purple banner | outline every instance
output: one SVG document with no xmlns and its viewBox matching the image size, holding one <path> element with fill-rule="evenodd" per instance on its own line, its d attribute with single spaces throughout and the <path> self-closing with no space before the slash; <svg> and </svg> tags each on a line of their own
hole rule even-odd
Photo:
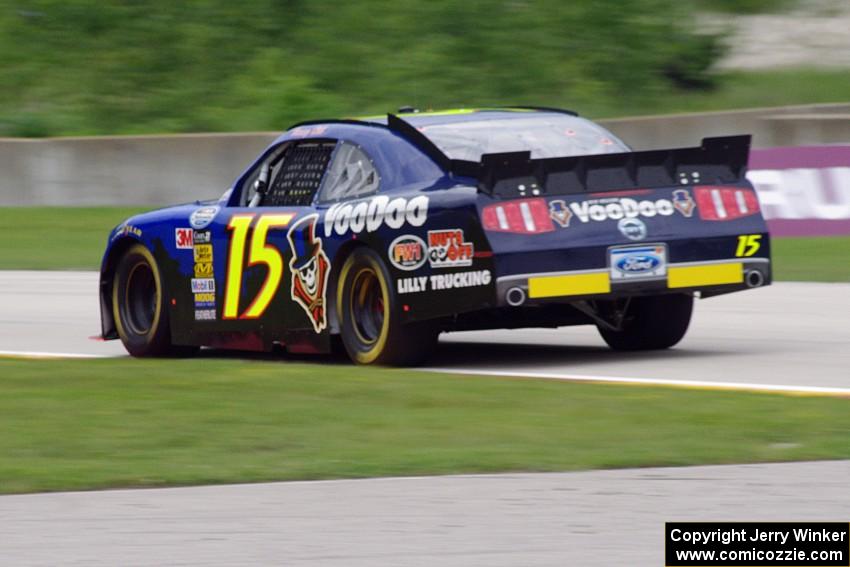
<svg viewBox="0 0 850 567">
<path fill-rule="evenodd" d="M 748 177 L 756 188 L 769 229 L 773 236 L 821 236 L 850 235 L 850 145 L 827 145 L 823 146 L 786 147 L 751 150 Z"/>
</svg>

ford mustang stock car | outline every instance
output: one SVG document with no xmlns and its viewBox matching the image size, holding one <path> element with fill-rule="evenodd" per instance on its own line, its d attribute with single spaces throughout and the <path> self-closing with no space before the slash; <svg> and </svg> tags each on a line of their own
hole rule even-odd
<svg viewBox="0 0 850 567">
<path fill-rule="evenodd" d="M 298 123 L 272 143 L 218 200 L 186 204 L 133 216 L 111 231 L 101 268 L 100 295 L 103 338 L 121 339 L 132 356 L 189 355 L 201 346 L 266 351 L 281 345 L 290 352 L 328 352 L 341 346 L 357 364 L 414 364 L 423 360 L 444 331 L 594 324 L 611 348 L 623 350 L 663 349 L 678 343 L 688 329 L 694 296 L 704 298 L 770 284 L 770 240 L 755 191 L 745 177 L 750 136 L 705 138 L 698 147 L 634 152 L 609 131 L 567 110 L 515 107 L 439 112 L 405 112 L 355 120 L 327 120 Z"/>
</svg>

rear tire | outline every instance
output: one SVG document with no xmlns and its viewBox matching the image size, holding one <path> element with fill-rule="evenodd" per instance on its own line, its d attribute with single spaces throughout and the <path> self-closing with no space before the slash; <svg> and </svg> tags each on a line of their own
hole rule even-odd
<svg viewBox="0 0 850 567">
<path fill-rule="evenodd" d="M 156 262 L 149 250 L 141 244 L 135 244 L 126 251 L 117 264 L 112 284 L 112 301 L 113 315 L 119 336 L 126 349 L 132 356 L 139 357 L 185 356 L 193 354 L 197 347 L 177 347 L 171 344 L 168 310 L 165 306 L 162 281 Z"/>
<path fill-rule="evenodd" d="M 343 345 L 351 360 L 358 364 L 372 364 L 402 366 L 411 366 L 421 363 L 433 349 L 437 341 L 438 329 L 430 322 L 403 323 L 400 312 L 400 306 L 390 283 L 392 281 L 384 264 L 378 255 L 370 249 L 363 247 L 353 251 L 343 264 L 337 287 L 337 311 Z"/>
<path fill-rule="evenodd" d="M 632 298 L 623 321 L 622 330 L 616 331 L 598 325 L 599 333 L 608 345 L 614 350 L 629 351 L 666 349 L 678 343 L 684 336 L 688 328 L 692 313 L 693 296 L 685 294 L 666 295 L 639 297 Z"/>
</svg>

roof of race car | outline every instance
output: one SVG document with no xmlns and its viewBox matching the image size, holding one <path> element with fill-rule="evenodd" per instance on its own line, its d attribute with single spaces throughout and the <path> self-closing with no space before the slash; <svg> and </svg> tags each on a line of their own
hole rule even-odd
<svg viewBox="0 0 850 567">
<path fill-rule="evenodd" d="M 561 109 L 540 107 L 512 106 L 510 107 L 478 108 L 466 108 L 445 110 L 427 111 L 410 110 L 400 111 L 396 116 L 415 126 L 421 126 L 473 121 L 485 119 L 505 119 L 526 117 L 530 114 L 566 114 L 572 116 L 579 116 L 574 111 Z M 290 131 L 300 127 L 323 124 L 337 124 L 387 126 L 388 122 L 388 114 L 338 119 L 327 119 L 303 121 L 290 126 L 286 131 Z"/>
<path fill-rule="evenodd" d="M 577 116 L 575 112 L 568 110 L 540 107 L 511 106 L 510 107 L 474 108 L 464 108 L 458 109 L 421 111 L 415 110 L 399 111 L 397 116 L 414 125 L 446 124 L 487 119 L 517 118 L 526 116 L 530 113 L 553 113 Z M 357 120 L 385 125 L 387 124 L 387 115 L 374 115 L 376 116 L 359 117 Z"/>
<path fill-rule="evenodd" d="M 398 114 L 339 119 L 324 119 L 303 121 L 292 125 L 276 139 L 273 145 L 294 139 L 315 137 L 345 138 L 357 143 L 390 133 L 398 135 L 399 127 L 407 131 L 406 138 L 423 136 L 416 131 L 425 126 L 485 120 L 496 120 L 518 118 L 526 118 L 530 115 L 566 115 L 577 117 L 577 113 L 569 110 L 541 107 L 511 106 L 512 107 L 458 109 L 420 112 L 404 109 Z"/>
<path fill-rule="evenodd" d="M 291 126 L 268 147 L 266 153 L 278 144 L 294 140 L 309 138 L 343 139 L 361 145 L 376 145 L 391 139 L 406 141 L 385 148 L 392 156 L 387 156 L 387 163 L 414 163 L 412 151 L 418 156 L 423 152 L 444 170 L 453 169 L 456 174 L 474 175 L 470 168 L 457 167 L 456 160 L 451 160 L 420 130 L 426 126 L 478 121 L 527 118 L 533 115 L 541 116 L 554 115 L 578 117 L 573 111 L 552 108 L 516 106 L 512 107 L 459 109 L 419 112 L 402 110 L 399 114 L 342 119 L 327 119 L 304 121 Z M 385 158 L 378 153 L 372 156 L 376 162 L 383 162 Z M 392 172 L 392 167 L 378 168 Z M 427 163 L 420 160 L 420 165 Z"/>
</svg>

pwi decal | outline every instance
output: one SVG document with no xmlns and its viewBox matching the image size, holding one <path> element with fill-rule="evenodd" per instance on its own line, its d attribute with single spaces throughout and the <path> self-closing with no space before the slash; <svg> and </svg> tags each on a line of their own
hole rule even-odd
<svg viewBox="0 0 850 567">
<path fill-rule="evenodd" d="M 392 265 L 398 269 L 406 271 L 411 271 L 416 270 L 423 266 L 427 259 L 425 242 L 417 236 L 413 235 L 402 235 L 393 240 L 388 249 L 388 257 Z"/>
<path fill-rule="evenodd" d="M 434 268 L 462 267 L 471 266 L 474 254 L 474 243 L 464 241 L 463 229 L 452 229 L 448 230 L 428 231 L 428 252 L 430 265 Z"/>
</svg>

